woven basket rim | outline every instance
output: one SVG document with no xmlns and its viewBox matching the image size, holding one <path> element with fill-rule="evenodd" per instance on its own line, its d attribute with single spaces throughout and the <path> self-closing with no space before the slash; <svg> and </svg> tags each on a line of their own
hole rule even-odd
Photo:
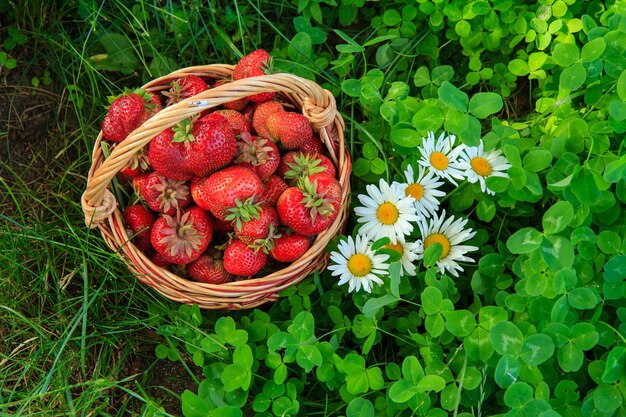
<svg viewBox="0 0 626 417">
<path fill-rule="evenodd" d="M 115 145 L 108 159 L 104 157 L 101 145 L 103 138 L 101 130 L 95 142 L 86 190 L 81 200 L 87 226 L 98 228 L 108 246 L 117 252 L 139 281 L 152 287 L 171 300 L 184 303 L 194 303 L 205 309 L 234 309 L 251 308 L 278 298 L 277 292 L 300 281 L 314 271 L 323 269 L 328 261 L 324 249 L 329 241 L 345 227 L 350 195 L 350 156 L 344 141 L 344 122 L 336 107 L 333 95 L 312 81 L 290 74 L 274 74 L 228 82 L 163 109 L 130 134 L 125 140 Z M 126 166 L 133 155 L 161 131 L 188 117 L 230 101 L 267 91 L 276 91 L 285 102 L 294 106 L 307 117 L 318 134 L 337 170 L 337 178 L 342 187 L 342 201 L 340 213 L 328 229 L 316 236 L 309 249 L 302 258 L 277 271 L 265 276 L 218 285 L 195 282 L 179 276 L 170 271 L 157 266 L 131 242 L 125 228 L 120 208 L 110 188 L 112 180 L 118 172 Z M 233 73 L 234 65 L 213 64 L 183 68 L 146 83 L 143 88 L 150 92 L 157 92 L 164 89 L 170 82 L 185 75 L 197 75 L 207 79 L 217 80 L 226 79 Z"/>
</svg>

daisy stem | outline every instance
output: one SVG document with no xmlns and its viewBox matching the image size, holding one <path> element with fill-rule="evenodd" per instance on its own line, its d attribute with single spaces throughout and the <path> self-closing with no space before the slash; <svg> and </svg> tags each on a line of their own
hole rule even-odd
<svg viewBox="0 0 626 417">
<path fill-rule="evenodd" d="M 412 341 L 414 340 L 405 339 L 397 335 L 390 332 L 386 331 L 379 327 L 376 327 L 376 329 L 382 333 L 395 338 L 404 342 L 410 345 L 416 342 Z"/>
<path fill-rule="evenodd" d="M 459 184 L 456 188 L 441 199 L 440 202 L 441 203 L 445 202 L 448 199 L 456 192 L 463 188 L 463 187 L 469 183 L 467 182 L 469 181 L 465 180 L 463 182 Z"/>
<path fill-rule="evenodd" d="M 407 299 L 400 298 L 400 301 L 405 302 L 412 305 L 419 307 L 422 307 L 422 305 L 418 303 L 413 302 Z"/>
</svg>

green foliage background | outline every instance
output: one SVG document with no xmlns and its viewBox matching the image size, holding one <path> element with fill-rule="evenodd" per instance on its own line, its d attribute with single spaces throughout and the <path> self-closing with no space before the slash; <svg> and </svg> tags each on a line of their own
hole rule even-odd
<svg viewBox="0 0 626 417">
<path fill-rule="evenodd" d="M 103 3 L 83 1 L 52 11 L 63 26 L 34 28 L 25 21 L 35 6 L 20 12 L 9 1 L 0 4 L 16 23 L 3 32 L 0 64 L 11 70 L 12 49 L 26 38 L 56 46 L 55 58 L 68 65 L 70 77 L 51 67 L 52 78 L 62 79 L 84 127 L 86 149 L 96 136 L 105 96 L 185 66 L 207 63 L 231 63 L 256 48 L 266 48 L 275 57 L 275 69 L 311 78 L 333 92 L 347 122 L 346 133 L 353 160 L 353 183 L 356 194 L 380 178 L 401 180 L 404 167 L 418 158 L 416 147 L 428 131 L 447 131 L 474 147 L 482 137 L 487 148 L 501 147 L 511 166 L 508 179 L 494 178 L 487 181 L 497 196 L 481 194 L 479 186 L 465 183 L 450 192 L 445 204 L 449 212 L 469 217 L 480 252 L 458 280 L 438 274 L 427 258 L 415 278 L 404 277 L 394 268 L 387 283 L 373 294 L 349 294 L 325 271 L 282 293 L 283 298 L 262 308 L 238 313 L 209 312 L 160 300 L 149 302 L 138 315 L 143 327 L 156 328 L 160 337 L 155 355 L 164 360 L 180 361 L 203 370 L 197 391 L 180 392 L 182 414 L 187 417 L 260 415 L 437 416 L 626 416 L 626 140 L 626 4 L 620 1 L 544 0 L 539 2 L 435 0 L 296 0 L 289 2 L 246 1 Z M 0 411 L 3 397 L 23 412 L 34 396 L 2 391 Z M 140 395 L 144 416 L 162 413 L 159 398 Z M 100 266 L 105 254 L 86 258 L 87 265 Z M 119 300 L 132 306 L 133 297 Z"/>
</svg>

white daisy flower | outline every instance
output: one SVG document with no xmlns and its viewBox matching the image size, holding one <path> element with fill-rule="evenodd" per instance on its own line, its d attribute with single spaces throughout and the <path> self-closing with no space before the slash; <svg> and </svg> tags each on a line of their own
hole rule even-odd
<svg viewBox="0 0 626 417">
<path fill-rule="evenodd" d="M 418 259 L 422 259 L 424 251 L 431 245 L 435 243 L 441 244 L 443 248 L 440 259 L 436 263 L 442 274 L 446 270 L 456 277 L 458 277 L 458 271 L 464 271 L 457 261 L 476 262 L 471 258 L 464 255 L 468 252 L 477 251 L 478 247 L 460 244 L 472 238 L 477 233 L 471 229 L 463 230 L 468 220 L 460 218 L 456 219 L 452 216 L 446 219 L 444 210 L 440 218 L 436 213 L 432 219 L 419 221 L 418 226 L 420 230 L 422 238 L 416 242 L 419 247 L 417 251 Z"/>
<path fill-rule="evenodd" d="M 495 196 L 495 192 L 489 189 L 486 185 L 486 178 L 494 176 L 509 178 L 506 172 L 511 166 L 503 155 L 500 149 L 484 152 L 484 144 L 482 139 L 478 147 L 466 147 L 459 157 L 462 166 L 465 170 L 465 174 L 470 183 L 474 183 L 479 182 L 482 191 Z"/>
<path fill-rule="evenodd" d="M 445 196 L 446 193 L 437 189 L 445 183 L 436 179 L 433 171 L 427 170 L 422 166 L 418 166 L 418 175 L 415 177 L 412 165 L 408 165 L 407 169 L 404 173 L 406 179 L 406 183 L 395 183 L 404 194 L 415 199 L 414 205 L 418 215 L 428 218 L 433 214 L 437 213 L 439 206 L 439 202 L 438 198 Z"/>
<path fill-rule="evenodd" d="M 372 251 L 370 242 L 366 237 L 358 235 L 355 241 L 350 235 L 346 241 L 339 242 L 338 246 L 339 252 L 331 251 L 330 258 L 332 262 L 327 268 L 332 271 L 332 275 L 340 277 L 338 285 L 343 285 L 348 282 L 348 292 L 363 290 L 370 293 L 374 283 L 381 285 L 384 283 L 380 277 L 388 274 L 389 265 L 385 262 L 389 256 L 385 254 L 376 254 Z"/>
<path fill-rule="evenodd" d="M 364 206 L 355 207 L 354 211 L 358 217 L 357 221 L 364 224 L 358 232 L 367 236 L 370 240 L 374 241 L 387 236 L 393 244 L 398 241 L 404 241 L 404 237 L 412 232 L 415 227 L 410 222 L 417 221 L 418 217 L 414 205 L 414 198 L 405 196 L 396 185 L 390 185 L 381 178 L 378 188 L 373 183 L 366 186 L 368 195 L 358 194 L 358 199 Z"/>
<path fill-rule="evenodd" d="M 418 258 L 417 251 L 420 246 L 415 242 L 406 242 L 402 243 L 398 242 L 390 244 L 384 246 L 384 248 L 389 249 L 395 250 L 400 253 L 401 257 L 400 261 L 401 265 L 401 274 L 405 273 L 410 276 L 416 276 L 416 266 L 414 263 Z"/>
<path fill-rule="evenodd" d="M 428 138 L 423 138 L 422 145 L 418 149 L 421 154 L 421 159 L 417 162 L 426 168 L 428 168 L 436 175 L 440 178 L 444 178 L 453 184 L 457 185 L 455 179 L 464 180 L 463 170 L 459 168 L 458 155 L 463 151 L 464 145 L 453 147 L 456 137 L 452 135 L 446 137 L 443 132 L 438 139 L 435 139 L 434 132 L 428 132 Z"/>
</svg>

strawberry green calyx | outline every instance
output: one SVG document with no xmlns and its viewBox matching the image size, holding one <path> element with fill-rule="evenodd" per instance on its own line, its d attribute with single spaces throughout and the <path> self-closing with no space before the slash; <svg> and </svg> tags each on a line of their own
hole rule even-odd
<svg viewBox="0 0 626 417">
<path fill-rule="evenodd" d="M 326 198 L 327 190 L 319 192 L 316 180 L 311 183 L 309 177 L 302 177 L 298 182 L 298 188 L 302 191 L 303 197 L 301 202 L 309 211 L 312 223 L 314 222 L 318 215 L 325 217 L 332 215 L 336 211 L 330 200 Z"/>
<path fill-rule="evenodd" d="M 187 144 L 195 141 L 195 137 L 192 132 L 193 130 L 193 124 L 191 118 L 187 118 L 177 124 L 173 128 L 174 134 L 172 142 L 181 143 L 185 143 Z"/>
<path fill-rule="evenodd" d="M 269 251 L 274 248 L 274 241 L 282 236 L 282 235 L 279 231 L 272 223 L 269 227 L 269 233 L 267 237 L 254 240 L 249 246 L 250 247 L 255 249 L 255 251 L 262 250 L 265 254 L 269 254 Z"/>
<path fill-rule="evenodd" d="M 288 179 L 298 180 L 301 178 L 318 173 L 324 172 L 327 169 L 321 165 L 322 161 L 311 154 L 300 152 L 299 155 L 294 156 L 294 162 L 287 162 L 286 165 L 290 168 L 285 172 L 284 177 Z"/>
<path fill-rule="evenodd" d="M 129 167 L 133 170 L 140 169 L 143 171 L 147 171 L 150 167 L 148 160 L 147 154 L 143 148 L 135 154 L 131 159 Z"/>
<path fill-rule="evenodd" d="M 255 141 L 248 131 L 240 134 L 240 140 L 238 143 L 238 154 L 236 162 L 242 162 L 249 163 L 256 166 L 263 164 L 269 159 L 270 154 L 273 150 L 272 146 L 267 145 L 270 140 L 258 137 Z"/>
<path fill-rule="evenodd" d="M 162 93 L 167 99 L 167 105 L 171 105 L 180 101 L 184 98 L 185 89 L 178 81 L 174 81 L 171 85 L 170 91 L 163 91 Z"/>
<path fill-rule="evenodd" d="M 183 254 L 190 257 L 193 252 L 198 250 L 201 246 L 203 241 L 203 237 L 194 226 L 193 219 L 190 218 L 190 213 L 188 212 L 183 215 L 174 217 L 167 215 L 162 215 L 168 227 L 163 231 L 164 237 L 160 239 L 159 243 L 165 245 L 172 256 L 177 256 Z"/>
<path fill-rule="evenodd" d="M 254 197 L 251 197 L 243 202 L 238 199 L 235 200 L 236 207 L 229 208 L 227 211 L 228 213 L 226 217 L 226 221 L 235 221 L 235 225 L 236 229 L 242 229 L 242 222 L 247 222 L 253 219 L 260 219 L 260 209 L 261 211 L 260 203 L 256 202 Z"/>
<path fill-rule="evenodd" d="M 159 198 L 162 203 L 163 212 L 168 212 L 173 206 L 176 210 L 178 207 L 178 200 L 185 200 L 189 195 L 189 187 L 187 186 L 185 181 L 177 181 L 169 179 L 165 177 L 160 177 L 160 183 L 155 185 L 153 188 L 159 194 Z"/>
</svg>

